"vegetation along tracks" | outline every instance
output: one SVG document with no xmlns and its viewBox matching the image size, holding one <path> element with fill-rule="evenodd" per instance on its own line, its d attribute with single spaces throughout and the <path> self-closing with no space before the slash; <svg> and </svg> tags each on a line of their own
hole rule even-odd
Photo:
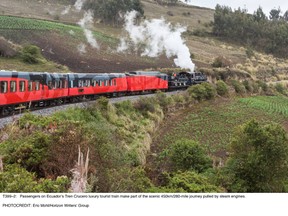
<svg viewBox="0 0 288 216">
<path fill-rule="evenodd" d="M 44 107 L 40 109 L 32 110 L 31 111 L 33 114 L 41 116 L 47 116 L 61 110 L 66 110 L 70 108 L 77 107 L 83 108 L 87 106 L 91 103 L 93 103 L 96 101 L 85 101 L 87 102 L 83 102 L 64 104 L 51 107 Z M 155 92 L 154 94 L 138 95 L 127 96 L 111 98 L 108 100 L 112 103 L 116 103 L 127 100 L 134 101 L 138 100 L 141 97 L 150 97 L 155 96 Z M 21 113 L 17 113 L 12 116 L 7 116 L 0 118 L 0 129 L 4 127 L 4 126 L 17 120 L 25 114 L 25 112 Z M 175 91 L 171 92 L 167 92 L 164 94 L 171 95 L 176 94 L 180 91 Z"/>
</svg>

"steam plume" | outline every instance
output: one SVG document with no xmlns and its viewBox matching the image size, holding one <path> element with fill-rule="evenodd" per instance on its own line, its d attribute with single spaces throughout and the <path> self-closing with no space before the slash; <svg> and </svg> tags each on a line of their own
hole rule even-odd
<svg viewBox="0 0 288 216">
<path fill-rule="evenodd" d="M 94 48 L 99 49 L 99 46 L 96 40 L 93 35 L 92 31 L 87 28 L 88 27 L 93 24 L 93 12 L 89 10 L 84 13 L 84 17 L 77 23 L 83 28 L 84 32 L 84 33 L 89 44 Z"/>
<path fill-rule="evenodd" d="M 82 55 L 86 53 L 86 45 L 82 43 L 78 45 L 77 48 L 77 49 L 81 55 Z"/>
<path fill-rule="evenodd" d="M 145 44 L 145 48 L 141 55 L 143 56 L 156 57 L 164 53 L 169 58 L 175 55 L 174 64 L 182 68 L 187 68 L 193 71 L 195 66 L 190 57 L 190 53 L 189 49 L 186 45 L 184 40 L 181 38 L 181 34 L 186 31 L 186 28 L 181 26 L 173 27 L 162 18 L 158 19 L 146 20 L 138 25 L 134 25 L 137 14 L 136 10 L 125 14 L 125 29 L 129 34 L 129 38 L 132 43 L 135 47 Z M 122 52 L 128 49 L 127 40 L 121 38 L 121 43 L 117 50 Z"/>
<path fill-rule="evenodd" d="M 77 0 L 74 5 L 74 7 L 75 7 L 77 11 L 79 11 L 83 8 L 82 7 L 86 0 Z"/>
</svg>

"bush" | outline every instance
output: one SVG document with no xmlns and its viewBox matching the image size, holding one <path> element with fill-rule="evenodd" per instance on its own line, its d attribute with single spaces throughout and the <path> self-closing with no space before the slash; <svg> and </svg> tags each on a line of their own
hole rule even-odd
<svg viewBox="0 0 288 216">
<path fill-rule="evenodd" d="M 164 109 L 162 110 L 167 111 L 169 106 L 173 103 L 173 99 L 169 96 L 168 97 L 165 93 L 161 92 L 157 92 L 156 96 L 156 100 L 157 98 L 159 105 Z"/>
<path fill-rule="evenodd" d="M 197 172 L 202 172 L 211 167 L 212 167 L 212 161 L 205 153 L 204 149 L 196 142 L 192 140 L 183 139 L 174 143 L 169 150 L 169 157 L 175 170 L 182 170 L 184 171 L 189 170 L 193 170 Z"/>
<path fill-rule="evenodd" d="M 156 102 L 155 98 L 150 97 L 144 97 L 140 99 L 134 104 L 134 106 L 144 117 L 148 118 L 149 116 L 149 112 L 151 113 L 155 113 L 157 104 L 157 100 Z"/>
<path fill-rule="evenodd" d="M 258 84 L 256 82 L 252 82 L 251 84 L 253 89 L 253 93 L 259 93 L 259 88 L 260 88 Z"/>
<path fill-rule="evenodd" d="M 199 85 L 194 85 L 188 88 L 188 92 L 191 96 L 193 98 L 199 101 L 206 99 L 208 100 L 214 98 L 216 95 L 216 90 L 212 84 L 206 82 Z"/>
<path fill-rule="evenodd" d="M 248 48 L 247 48 L 245 52 L 247 56 L 249 59 L 254 56 L 255 56 L 255 54 L 252 48 L 250 47 Z"/>
<path fill-rule="evenodd" d="M 122 168 L 118 170 L 110 170 L 109 173 L 109 181 L 111 184 L 110 192 L 111 191 L 115 192 L 113 193 L 122 192 L 120 193 L 127 192 L 132 193 L 141 192 L 145 192 L 151 188 L 152 184 L 150 180 L 146 175 L 146 174 L 145 170 L 141 167 L 137 167 L 135 168 Z M 117 179 L 117 181 L 114 180 Z"/>
<path fill-rule="evenodd" d="M 267 84 L 264 82 L 259 80 L 256 82 L 258 85 L 262 90 L 262 91 L 267 92 L 269 88 Z"/>
<path fill-rule="evenodd" d="M 65 176 L 59 177 L 54 181 L 47 179 L 41 179 L 38 183 L 34 174 L 29 172 L 23 168 L 16 164 L 12 164 L 14 165 L 9 165 L 5 166 L 4 172 L 0 172 L 0 192 L 3 193 L 38 193 L 36 192 L 53 193 L 68 192 L 69 187 L 70 183 L 69 179 Z"/>
<path fill-rule="evenodd" d="M 234 80 L 233 79 L 231 83 L 234 88 L 236 93 L 241 94 L 247 93 L 246 92 L 246 90 L 244 85 L 238 81 Z"/>
<path fill-rule="evenodd" d="M 285 189 L 285 184 L 287 183 L 288 173 L 288 142 L 285 130 L 280 125 L 274 124 L 270 124 L 263 126 L 258 122 L 254 120 L 252 120 L 239 128 L 235 133 L 232 140 L 230 148 L 231 156 L 227 164 L 227 167 L 233 175 L 233 185 L 237 184 L 241 186 L 241 188 L 246 188 L 246 192 L 283 192 Z M 227 188 L 233 192 L 240 192 L 234 190 L 231 188 Z"/>
<path fill-rule="evenodd" d="M 217 80 L 216 86 L 216 90 L 218 95 L 223 96 L 228 95 L 229 92 L 228 87 L 224 81 L 220 80 L 218 82 Z"/>
<path fill-rule="evenodd" d="M 38 176 L 43 176 L 43 171 L 41 167 L 42 163 L 46 159 L 48 146 L 51 144 L 51 137 L 43 132 L 35 132 L 29 136 L 25 137 L 20 140 L 8 140 L 3 143 L 1 151 L 4 156 L 3 160 L 5 163 L 12 164 L 16 163 L 20 165 L 28 170 L 36 172 Z"/>
<path fill-rule="evenodd" d="M 231 61 L 222 56 L 218 56 L 220 57 L 215 58 L 212 64 L 212 67 L 219 68 L 223 67 L 227 67 L 231 66 L 232 62 L 231 64 Z"/>
<path fill-rule="evenodd" d="M 184 172 L 179 172 L 172 174 L 168 175 L 167 178 L 165 185 L 159 188 L 152 188 L 149 192 L 167 193 L 171 192 L 176 193 L 182 192 L 191 193 L 210 193 L 223 192 L 223 189 L 214 185 L 209 182 L 207 178 L 202 175 L 192 171 L 188 171 Z"/>
<path fill-rule="evenodd" d="M 281 94 L 285 94 L 285 90 L 284 86 L 280 83 L 277 83 L 275 86 L 276 91 L 280 93 Z"/>
<path fill-rule="evenodd" d="M 43 61 L 43 57 L 41 53 L 40 48 L 34 45 L 27 45 L 22 49 L 21 56 L 22 60 L 27 63 L 31 64 L 35 64 L 39 63 Z"/>
<path fill-rule="evenodd" d="M 252 93 L 253 92 L 253 88 L 251 82 L 247 80 L 244 80 L 242 83 L 244 86 L 247 92 L 251 92 Z"/>
</svg>

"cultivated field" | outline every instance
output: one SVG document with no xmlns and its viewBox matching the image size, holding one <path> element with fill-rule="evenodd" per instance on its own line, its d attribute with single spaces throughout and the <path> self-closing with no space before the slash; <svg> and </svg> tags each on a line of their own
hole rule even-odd
<svg viewBox="0 0 288 216">
<path fill-rule="evenodd" d="M 152 147 L 152 152 L 158 152 L 180 139 L 185 138 L 197 141 L 203 146 L 204 146 L 207 152 L 211 155 L 225 159 L 229 150 L 227 148 L 234 131 L 238 126 L 252 119 L 256 119 L 262 123 L 268 123 L 273 122 L 282 124 L 288 132 L 288 109 L 287 111 L 288 98 L 281 96 L 273 96 L 269 97 L 265 96 L 254 97 L 235 99 L 217 99 L 214 101 L 207 101 L 196 105 L 191 108 L 178 112 L 165 120 L 157 134 L 155 135 Z"/>
</svg>

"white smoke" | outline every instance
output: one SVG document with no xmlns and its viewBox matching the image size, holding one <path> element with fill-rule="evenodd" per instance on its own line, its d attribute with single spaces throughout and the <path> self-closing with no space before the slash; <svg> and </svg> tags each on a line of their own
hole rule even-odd
<svg viewBox="0 0 288 216">
<path fill-rule="evenodd" d="M 69 13 L 71 8 L 71 5 L 70 5 L 66 7 L 65 8 L 61 13 L 61 15 L 65 15 Z"/>
<path fill-rule="evenodd" d="M 86 53 L 86 45 L 82 43 L 78 45 L 77 48 L 77 49 L 81 55 L 82 55 Z"/>
<path fill-rule="evenodd" d="M 142 52 L 142 56 L 156 57 L 164 53 L 165 53 L 168 58 L 175 56 L 174 63 L 178 66 L 182 68 L 187 68 L 194 72 L 195 66 L 190 57 L 190 53 L 189 49 L 186 45 L 184 40 L 181 38 L 181 34 L 186 31 L 186 28 L 181 26 L 173 27 L 162 18 L 158 19 L 146 20 L 139 25 L 135 25 L 135 19 L 137 15 L 137 11 L 133 11 L 125 14 L 125 30 L 129 33 L 129 37 L 132 43 L 136 47 L 144 44 L 146 45 L 144 51 Z M 121 39 L 121 43 L 117 50 L 122 52 L 128 49 L 127 42 L 123 39 Z"/>
<path fill-rule="evenodd" d="M 77 0 L 74 5 L 74 6 L 78 12 L 79 11 L 82 9 L 83 5 L 84 4 L 86 0 Z"/>
<path fill-rule="evenodd" d="M 117 49 L 117 52 L 125 52 L 129 47 L 125 39 L 123 38 L 121 38 L 120 41 L 120 43 Z"/>
<path fill-rule="evenodd" d="M 83 28 L 84 32 L 84 33 L 89 44 L 94 48 L 99 49 L 99 46 L 96 40 L 93 35 L 92 31 L 87 28 L 90 26 L 92 26 L 93 22 L 93 12 L 91 10 L 84 12 L 84 17 L 77 23 Z"/>
</svg>

